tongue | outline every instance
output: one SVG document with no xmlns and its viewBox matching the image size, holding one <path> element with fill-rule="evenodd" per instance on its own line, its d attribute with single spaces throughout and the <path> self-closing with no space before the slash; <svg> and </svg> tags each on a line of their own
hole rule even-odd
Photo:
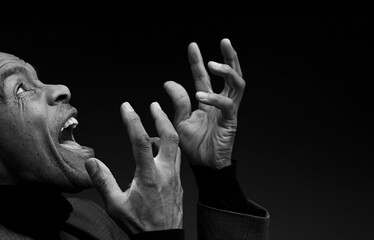
<svg viewBox="0 0 374 240">
<path fill-rule="evenodd" d="M 77 142 L 69 140 L 67 140 L 60 144 L 62 146 L 69 149 L 82 149 L 82 148 Z"/>
</svg>

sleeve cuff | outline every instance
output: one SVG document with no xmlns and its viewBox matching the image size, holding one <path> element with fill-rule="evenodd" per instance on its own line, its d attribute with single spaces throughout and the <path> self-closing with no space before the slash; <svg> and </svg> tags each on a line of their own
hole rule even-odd
<svg viewBox="0 0 374 240">
<path fill-rule="evenodd" d="M 198 203 L 198 210 L 197 214 L 198 224 L 198 233 L 199 239 L 205 239 L 209 240 L 220 239 L 247 239 L 266 240 L 268 239 L 270 218 L 268 211 L 261 206 L 247 199 L 247 204 L 257 209 L 258 212 L 262 212 L 262 216 L 246 214 L 218 209 Z"/>
<path fill-rule="evenodd" d="M 247 199 L 242 191 L 236 176 L 236 161 L 232 159 L 232 165 L 218 170 L 205 167 L 190 165 L 194 174 L 199 191 L 199 202 L 204 205 L 223 210 L 235 212 L 260 216 L 264 216 L 262 211 L 259 211 L 247 202 Z"/>
<path fill-rule="evenodd" d="M 184 240 L 184 230 L 182 229 L 169 229 L 171 230 L 166 230 L 154 231 L 144 232 L 133 235 L 131 237 L 132 240 Z"/>
</svg>

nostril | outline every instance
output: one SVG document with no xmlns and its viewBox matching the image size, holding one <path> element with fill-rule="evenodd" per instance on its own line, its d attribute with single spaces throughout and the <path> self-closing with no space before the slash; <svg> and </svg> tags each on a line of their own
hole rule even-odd
<svg viewBox="0 0 374 240">
<path fill-rule="evenodd" d="M 70 91 L 66 86 L 62 85 L 46 85 L 46 95 L 47 101 L 49 105 L 53 105 L 63 103 L 67 103 L 70 101 L 71 95 Z"/>
<path fill-rule="evenodd" d="M 68 95 L 66 94 L 62 94 L 58 96 L 55 100 L 55 102 L 68 102 Z"/>
</svg>

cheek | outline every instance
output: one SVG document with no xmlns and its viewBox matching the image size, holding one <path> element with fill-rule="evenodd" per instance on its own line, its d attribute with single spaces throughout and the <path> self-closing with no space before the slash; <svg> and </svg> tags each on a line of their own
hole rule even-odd
<svg viewBox="0 0 374 240">
<path fill-rule="evenodd" d="M 48 174 L 54 172 L 55 167 L 51 161 L 51 155 L 48 148 L 46 134 L 43 130 L 45 125 L 40 123 L 40 119 L 36 116 L 29 114 L 29 118 L 22 121 L 17 121 L 17 119 L 13 119 L 13 121 L 8 121 L 5 128 L 2 125 L 0 132 L 0 158 L 8 168 L 10 172 L 20 180 L 34 181 L 34 180 L 42 178 Z"/>
<path fill-rule="evenodd" d="M 19 179 L 23 179 L 27 176 L 33 175 L 34 170 L 35 166 L 34 166 L 37 161 L 37 156 L 33 142 L 29 132 L 25 131 L 20 127 L 20 122 L 14 121 L 6 126 L 8 128 L 1 128 L 0 145 L 0 157 L 2 161 L 7 167 L 10 172 Z"/>
<path fill-rule="evenodd" d="M 22 104 L 18 107 L 11 108 L 14 111 L 7 111 L 5 115 L 2 115 L 0 122 L 0 146 L 3 151 L 8 151 L 15 152 L 19 154 L 30 154 L 36 150 L 41 147 L 42 142 L 45 137 L 48 136 L 47 125 L 47 121 L 46 113 L 42 107 L 39 104 L 29 105 Z"/>
<path fill-rule="evenodd" d="M 6 113 L 8 114 L 4 114 L 0 120 L 0 140 L 1 148 L 6 150 L 15 145 L 24 135 L 22 129 L 22 124 L 21 124 L 19 116 L 17 118 L 16 114 L 9 112 Z"/>
<path fill-rule="evenodd" d="M 11 105 L 0 106 L 0 160 L 4 163 L 14 176 L 18 176 L 18 179 L 30 180 L 51 178 L 49 176 L 61 176 L 62 174 L 56 164 L 56 157 L 53 153 L 50 133 L 50 129 L 54 129 L 54 124 L 57 112 L 52 112 L 53 109 L 49 109 L 47 104 L 41 100 L 29 99 L 27 101 L 16 102 Z"/>
<path fill-rule="evenodd" d="M 6 152 L 9 157 L 11 156 L 14 158 L 21 158 L 22 156 L 27 157 L 32 153 L 35 146 L 35 141 L 32 135 L 31 129 L 17 122 L 12 122 L 14 123 L 9 124 L 6 129 L 1 129 L 2 135 L 0 139 L 1 149 L 5 154 Z"/>
</svg>

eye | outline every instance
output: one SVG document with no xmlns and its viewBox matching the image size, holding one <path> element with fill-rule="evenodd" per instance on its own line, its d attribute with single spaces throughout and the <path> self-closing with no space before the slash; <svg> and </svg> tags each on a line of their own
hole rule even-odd
<svg viewBox="0 0 374 240">
<path fill-rule="evenodd" d="M 23 85 L 24 84 L 20 84 L 17 88 L 17 90 L 16 94 L 19 95 L 21 93 L 26 91 Z"/>
</svg>

